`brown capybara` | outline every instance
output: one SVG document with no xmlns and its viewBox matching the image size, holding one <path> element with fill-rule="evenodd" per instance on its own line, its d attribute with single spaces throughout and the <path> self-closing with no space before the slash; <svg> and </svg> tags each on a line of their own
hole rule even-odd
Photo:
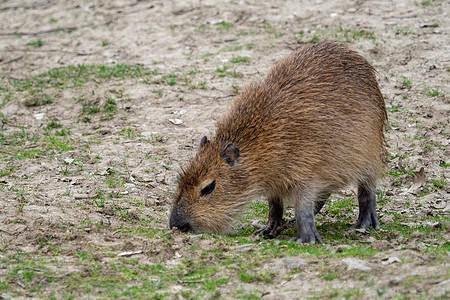
<svg viewBox="0 0 450 300">
<path fill-rule="evenodd" d="M 283 223 L 283 206 L 289 203 L 295 205 L 297 236 L 292 240 L 309 243 L 321 242 L 321 238 L 315 226 L 314 216 L 333 192 L 353 184 L 358 186 L 359 215 L 355 227 L 376 228 L 380 226 L 376 213 L 376 180 L 382 169 L 383 128 L 387 118 L 384 101 L 376 81 L 374 68 L 359 54 L 337 43 L 331 42 L 320 42 L 297 50 L 287 57 L 276 63 L 264 80 L 251 83 L 235 99 L 228 113 L 217 122 L 215 136 L 210 139 L 203 137 L 196 155 L 182 170 L 170 218 L 170 227 L 183 231 L 220 233 L 226 231 L 252 198 L 262 196 L 268 198 L 269 208 L 268 225 L 255 233 L 265 236 L 275 236 Z"/>
</svg>

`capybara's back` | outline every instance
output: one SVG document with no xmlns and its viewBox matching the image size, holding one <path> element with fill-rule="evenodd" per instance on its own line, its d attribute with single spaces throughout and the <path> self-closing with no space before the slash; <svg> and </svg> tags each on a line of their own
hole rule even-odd
<svg viewBox="0 0 450 300">
<path fill-rule="evenodd" d="M 381 158 L 383 139 L 383 129 L 386 118 L 385 104 L 377 84 L 374 70 L 366 60 L 355 52 L 337 43 L 323 42 L 300 49 L 278 62 L 263 81 L 250 84 L 236 98 L 228 114 L 218 121 L 215 137 L 210 140 L 204 137 L 197 155 L 183 171 L 180 177 L 178 190 L 171 217 L 171 226 L 184 230 L 223 232 L 252 196 L 261 195 L 268 197 L 270 210 L 268 225 L 257 233 L 271 237 L 278 233 L 277 229 L 283 224 L 283 203 L 291 202 L 295 204 L 298 233 L 296 239 L 302 242 L 321 242 L 320 236 L 314 225 L 314 213 L 318 211 L 332 192 L 351 184 L 357 184 L 360 212 L 356 227 L 379 227 L 375 209 L 375 185 L 382 166 Z"/>
</svg>

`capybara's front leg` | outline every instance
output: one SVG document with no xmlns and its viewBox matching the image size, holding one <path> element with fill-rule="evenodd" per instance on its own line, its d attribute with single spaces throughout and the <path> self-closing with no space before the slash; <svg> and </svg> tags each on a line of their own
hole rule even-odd
<svg viewBox="0 0 450 300">
<path fill-rule="evenodd" d="M 280 198 L 276 197 L 271 197 L 273 198 L 269 198 L 269 213 L 268 224 L 264 227 L 256 231 L 255 234 L 267 238 L 273 238 L 277 236 L 284 226 L 282 226 L 286 223 L 283 218 L 283 204 Z"/>
</svg>

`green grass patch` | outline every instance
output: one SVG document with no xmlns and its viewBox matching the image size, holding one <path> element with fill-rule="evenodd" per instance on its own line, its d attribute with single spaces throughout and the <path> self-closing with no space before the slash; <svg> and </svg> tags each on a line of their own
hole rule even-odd
<svg viewBox="0 0 450 300">
<path fill-rule="evenodd" d="M 162 80 L 167 84 L 170 85 L 175 85 L 177 83 L 176 78 L 177 80 L 177 76 L 175 74 L 171 73 L 169 74 L 167 74 L 162 76 Z"/>
<path fill-rule="evenodd" d="M 340 278 L 340 274 L 338 273 L 336 269 L 327 268 L 323 268 L 322 270 L 321 268 L 320 275 L 321 277 L 326 280 L 329 281 Z"/>
<path fill-rule="evenodd" d="M 412 84 L 412 83 L 411 79 L 408 78 L 404 76 L 402 76 L 402 80 L 401 78 L 400 82 L 402 85 L 402 86 L 406 88 L 407 87 L 411 86 Z"/>
<path fill-rule="evenodd" d="M 17 167 L 11 166 L 9 167 L 8 167 L 0 169 L 0 177 L 6 176 L 12 173 L 13 173 L 16 168 Z"/>
<path fill-rule="evenodd" d="M 387 110 L 393 112 L 397 112 L 398 110 L 398 105 L 391 104 L 391 106 L 386 107 Z"/>
<path fill-rule="evenodd" d="M 226 46 L 221 49 L 220 52 L 229 52 L 238 51 L 242 50 L 243 46 L 241 45 L 229 45 L 231 46 Z"/>
<path fill-rule="evenodd" d="M 250 61 L 250 58 L 246 56 L 236 56 L 238 57 L 233 57 L 230 61 L 230 62 L 235 63 L 245 63 Z"/>
<path fill-rule="evenodd" d="M 231 71 L 231 72 L 226 70 L 228 70 L 228 66 L 225 65 L 221 67 L 217 67 L 215 70 L 215 72 L 219 73 L 218 76 L 221 77 L 229 76 L 234 78 L 238 78 L 243 76 L 243 74 L 238 72 L 235 70 Z"/>
<path fill-rule="evenodd" d="M 314 43 L 318 41 L 337 40 L 342 42 L 349 43 L 363 39 L 367 39 L 371 40 L 376 44 L 376 37 L 374 31 L 359 27 L 345 28 L 341 26 L 339 27 L 332 27 L 324 29 L 321 28 L 313 31 L 312 33 L 306 32 L 301 31 L 297 33 L 294 33 L 294 40 L 299 41 L 303 41 L 307 43 Z"/>
<path fill-rule="evenodd" d="M 423 0 L 425 1 L 421 1 L 420 4 L 423 7 L 421 8 L 426 8 L 432 5 L 435 1 L 436 0 Z"/>
<path fill-rule="evenodd" d="M 388 175 L 396 177 L 399 176 L 407 174 L 412 176 L 416 175 L 415 174 L 414 170 L 413 170 L 409 168 L 405 168 L 403 169 L 392 169 L 387 172 Z"/>
<path fill-rule="evenodd" d="M 44 42 L 45 41 L 43 41 L 39 38 L 26 44 L 28 46 L 36 47 L 40 47 L 43 46 Z"/>
<path fill-rule="evenodd" d="M 47 136 L 43 138 L 43 142 L 45 142 L 48 149 L 54 149 L 59 152 L 68 151 L 73 150 L 74 149 L 74 145 L 73 145 L 71 140 L 70 140 L 64 136 L 50 135 Z"/>
<path fill-rule="evenodd" d="M 223 22 L 219 22 L 215 24 L 214 25 L 221 29 L 227 30 L 233 26 L 233 24 L 229 22 L 221 21 Z"/>
<path fill-rule="evenodd" d="M 427 96 L 431 98 L 431 97 L 435 97 L 442 96 L 445 94 L 438 89 L 436 88 L 434 89 L 430 89 L 430 90 L 427 94 Z"/>
<path fill-rule="evenodd" d="M 193 30 L 196 32 L 202 31 L 206 29 L 209 29 L 211 26 L 207 24 L 203 24 L 199 26 L 195 29 Z"/>
<path fill-rule="evenodd" d="M 120 134 L 125 137 L 129 139 L 133 139 L 137 137 L 140 137 L 141 135 L 137 130 L 131 127 L 123 127 L 121 130 Z"/>
<path fill-rule="evenodd" d="M 450 167 L 450 162 L 441 161 L 439 165 L 441 167 L 445 168 Z"/>
<path fill-rule="evenodd" d="M 432 183 L 437 189 L 441 189 L 445 187 L 447 183 L 447 182 L 446 178 L 442 176 L 440 179 L 430 179 L 430 183 Z"/>
<path fill-rule="evenodd" d="M 51 88 L 70 88 L 79 87 L 90 81 L 98 82 L 100 80 L 110 80 L 114 78 L 137 78 L 142 76 L 143 72 L 141 67 L 122 64 L 109 66 L 105 65 L 74 65 L 51 69 L 41 74 L 24 79 L 11 80 L 10 83 L 13 88 L 17 91 L 22 91 L 34 89 Z"/>
<path fill-rule="evenodd" d="M 350 212 L 351 214 L 352 210 L 352 209 L 356 207 L 356 202 L 352 197 L 336 198 L 333 197 L 327 201 L 328 205 L 323 208 L 324 212 L 330 213 L 331 214 L 341 219 L 347 217 Z"/>
<path fill-rule="evenodd" d="M 24 105 L 28 107 L 33 107 L 40 106 L 53 103 L 53 99 L 50 96 L 50 95 L 43 93 L 39 93 L 41 94 L 36 94 L 32 96 L 24 101 Z"/>
</svg>

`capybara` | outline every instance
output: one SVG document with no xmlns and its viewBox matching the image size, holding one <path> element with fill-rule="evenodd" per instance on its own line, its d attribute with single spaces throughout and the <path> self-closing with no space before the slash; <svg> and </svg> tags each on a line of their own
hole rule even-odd
<svg viewBox="0 0 450 300">
<path fill-rule="evenodd" d="M 382 170 L 383 130 L 387 117 L 384 100 L 377 83 L 374 68 L 359 54 L 338 43 L 332 42 L 319 42 L 297 50 L 274 65 L 265 79 L 251 83 L 236 96 L 228 113 L 217 121 L 215 137 L 202 137 L 197 154 L 181 171 L 177 190 L 170 217 L 170 228 L 176 227 L 182 231 L 223 233 L 228 231 L 234 221 L 252 199 L 263 196 L 268 199 L 269 209 L 268 225 L 255 233 L 270 237 L 276 235 L 283 224 L 283 207 L 289 204 L 294 205 L 297 233 L 293 240 L 306 243 L 322 242 L 314 222 L 314 216 L 333 192 L 353 184 L 358 186 L 359 215 L 355 227 L 374 228 L 380 227 L 376 211 L 376 181 Z"/>
</svg>

